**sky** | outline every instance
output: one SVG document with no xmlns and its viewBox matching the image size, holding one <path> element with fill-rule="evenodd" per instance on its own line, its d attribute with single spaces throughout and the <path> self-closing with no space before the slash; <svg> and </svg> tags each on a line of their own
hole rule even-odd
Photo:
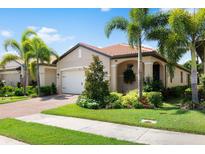
<svg viewBox="0 0 205 154">
<path fill-rule="evenodd" d="M 22 32 L 27 28 L 31 28 L 36 31 L 41 38 L 46 42 L 48 46 L 52 48 L 60 55 L 61 55 L 67 51 L 73 46 L 80 42 L 82 42 L 93 45 L 99 47 L 103 47 L 118 43 L 127 43 L 127 37 L 125 33 L 121 31 L 117 30 L 113 31 L 113 32 L 109 39 L 105 37 L 104 31 L 104 27 L 109 20 L 114 17 L 118 16 L 122 16 L 128 19 L 130 9 L 124 9 L 126 8 L 118 9 L 101 8 L 91 9 L 59 9 L 22 9 L 0 9 L 0 57 L 5 53 L 5 49 L 3 48 L 3 44 L 5 40 L 11 38 L 20 41 Z M 153 48 L 157 48 L 157 43 L 152 41 L 146 41 L 146 40 L 142 42 L 144 46 L 152 47 Z M 190 54 L 186 53 L 182 58 L 179 63 L 183 64 L 185 62 L 190 59 Z M 168 9 L 150 9 L 150 12 L 153 13 L 159 11 L 165 11 Z M 16 52 L 11 50 L 8 52 Z"/>
</svg>

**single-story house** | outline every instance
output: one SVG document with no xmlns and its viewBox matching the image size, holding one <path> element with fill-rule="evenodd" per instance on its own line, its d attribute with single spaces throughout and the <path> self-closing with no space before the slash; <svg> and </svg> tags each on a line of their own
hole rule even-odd
<svg viewBox="0 0 205 154">
<path fill-rule="evenodd" d="M 68 93 L 79 94 L 83 91 L 84 87 L 85 79 L 85 75 L 84 70 L 89 66 L 92 61 L 92 56 L 97 55 L 103 63 L 105 70 L 107 73 L 106 78 L 110 84 L 110 90 L 113 91 L 125 92 L 129 90 L 137 88 L 137 58 L 138 54 L 136 49 L 131 48 L 128 44 L 117 44 L 102 48 L 97 47 L 83 43 L 79 43 L 62 55 L 59 60 L 54 62 L 57 68 L 56 80 L 57 88 L 59 93 Z M 167 63 L 166 59 L 159 55 L 154 49 L 147 47 L 142 47 L 143 63 L 143 75 L 144 79 L 148 77 L 154 80 L 161 80 L 165 87 L 169 87 L 187 85 L 189 84 L 190 76 L 190 71 L 179 65 L 177 65 L 174 74 L 174 78 L 170 78 L 166 65 Z M 131 66 L 136 76 L 136 81 L 131 84 L 126 84 L 123 79 L 123 72 Z"/>
<path fill-rule="evenodd" d="M 13 86 L 17 86 L 17 84 L 18 82 L 23 83 L 24 77 L 23 66 L 23 62 L 19 60 L 15 61 L 12 61 L 6 64 L 4 68 L 0 68 L 0 82 L 1 80 L 5 81 L 5 84 L 8 85 Z M 40 85 L 43 86 L 51 85 L 53 83 L 57 84 L 56 83 L 56 65 L 54 64 L 40 64 L 39 70 L 40 72 Z M 32 78 L 30 76 L 28 79 L 30 83 L 32 82 Z"/>
</svg>

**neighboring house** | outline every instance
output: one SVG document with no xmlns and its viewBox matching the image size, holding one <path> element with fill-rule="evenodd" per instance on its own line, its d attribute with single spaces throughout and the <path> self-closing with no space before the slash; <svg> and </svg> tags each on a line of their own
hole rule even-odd
<svg viewBox="0 0 205 154">
<path fill-rule="evenodd" d="M 0 68 L 0 80 L 6 81 L 5 82 L 6 85 L 15 86 L 17 85 L 17 83 L 22 81 L 22 70 L 23 72 L 22 62 L 20 61 L 14 61 L 7 63 L 5 67 L 4 68 Z"/>
<path fill-rule="evenodd" d="M 17 85 L 18 82 L 22 83 L 23 81 L 24 74 L 23 69 L 23 63 L 20 61 L 13 61 L 6 64 L 7 65 L 3 68 L 0 68 L 0 80 L 4 80 L 6 85 L 14 86 L 18 86 Z M 40 72 L 40 85 L 43 86 L 51 85 L 53 83 L 57 84 L 56 83 L 56 65 L 54 64 L 40 64 L 40 68 L 39 66 Z M 31 84 L 31 77 L 29 77 L 29 81 Z"/>
<path fill-rule="evenodd" d="M 132 89 L 137 89 L 137 50 L 132 48 L 126 44 L 119 44 L 108 46 L 109 47 L 100 48 L 90 45 L 82 43 L 78 43 L 78 44 L 62 55 L 59 60 L 54 62 L 57 66 L 57 88 L 59 93 L 68 93 L 79 94 L 83 91 L 84 87 L 85 79 L 85 75 L 84 70 L 89 66 L 92 61 L 92 56 L 97 55 L 103 63 L 107 74 L 106 79 L 109 80 L 110 86 L 110 90 L 113 91 L 126 92 Z M 154 49 L 146 47 L 142 47 L 143 61 L 143 75 L 144 79 L 148 77 L 154 80 L 161 80 L 165 87 L 169 87 L 187 85 L 189 84 L 190 76 L 190 71 L 186 69 L 179 65 L 177 65 L 174 74 L 174 78 L 171 80 L 167 71 L 166 63 L 166 59 L 159 55 Z M 136 81 L 131 84 L 126 84 L 123 79 L 123 73 L 128 67 L 132 67 L 133 70 L 136 76 Z"/>
</svg>

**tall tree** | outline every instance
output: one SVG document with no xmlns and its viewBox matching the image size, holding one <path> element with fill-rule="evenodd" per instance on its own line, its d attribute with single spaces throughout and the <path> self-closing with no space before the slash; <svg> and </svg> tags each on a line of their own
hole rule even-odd
<svg viewBox="0 0 205 154">
<path fill-rule="evenodd" d="M 27 54 L 29 60 L 30 59 L 32 61 L 31 64 L 33 68 L 36 68 L 36 71 L 33 70 L 34 73 L 35 71 L 37 83 L 38 94 L 40 97 L 40 82 L 39 65 L 41 63 L 50 63 L 50 59 L 52 55 L 58 57 L 56 53 L 50 48 L 48 47 L 42 39 L 37 36 L 36 36 L 29 40 L 25 43 L 26 46 L 29 50 Z"/>
<path fill-rule="evenodd" d="M 8 63 L 14 60 L 19 60 L 23 61 L 23 68 L 24 76 L 23 83 L 24 91 L 24 95 L 26 95 L 26 87 L 28 84 L 28 59 L 27 54 L 29 50 L 26 46 L 25 43 L 25 42 L 29 40 L 31 35 L 36 35 L 36 34 L 33 30 L 29 29 L 28 29 L 24 31 L 22 35 L 21 41 L 19 44 L 16 40 L 12 39 L 9 39 L 5 40 L 4 45 L 5 50 L 8 51 L 10 47 L 11 48 L 16 51 L 17 54 L 6 54 L 3 58 L 1 62 L 1 65 L 4 66 Z"/>
<path fill-rule="evenodd" d="M 171 55 L 169 58 L 176 62 L 185 52 L 190 51 L 191 53 L 191 77 L 192 97 L 192 101 L 193 103 L 197 103 L 199 102 L 198 98 L 197 83 L 197 64 L 196 60 L 197 52 L 196 54 L 197 42 L 198 42 L 205 39 L 205 9 L 198 9 L 195 13 L 191 13 L 186 10 L 182 9 L 174 9 L 169 12 L 169 15 L 166 26 L 157 26 L 153 29 L 151 37 L 152 39 L 155 38 L 159 40 L 159 44 L 161 48 L 161 52 L 164 52 L 165 55 Z M 163 35 L 164 36 L 163 40 L 159 35 Z M 155 33 L 158 32 L 158 35 L 154 35 L 152 34 L 157 34 Z"/>
<path fill-rule="evenodd" d="M 108 38 L 114 29 L 118 29 L 123 31 L 127 33 L 128 38 L 128 42 L 130 46 L 136 49 L 138 54 L 138 68 L 137 72 L 138 78 L 138 88 L 139 100 L 142 96 L 143 82 L 143 78 L 142 59 L 142 42 L 146 32 L 147 24 L 148 19 L 149 21 L 149 16 L 148 9 L 144 8 L 140 8 L 142 9 L 131 9 L 130 13 L 129 14 L 129 20 L 123 17 L 115 17 L 108 22 L 105 27 L 105 33 Z"/>
</svg>

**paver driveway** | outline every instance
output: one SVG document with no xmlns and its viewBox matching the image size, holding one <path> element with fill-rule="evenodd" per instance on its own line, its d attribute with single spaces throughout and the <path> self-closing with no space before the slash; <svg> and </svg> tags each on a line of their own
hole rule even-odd
<svg viewBox="0 0 205 154">
<path fill-rule="evenodd" d="M 77 97 L 77 95 L 56 95 L 54 96 L 50 96 L 38 98 L 35 98 L 27 100 L 17 102 L 13 103 L 4 104 L 0 105 L 0 119 L 3 118 L 12 117 L 16 117 L 28 115 L 38 113 L 42 112 L 41 111 L 53 108 L 64 105 L 69 103 L 73 103 Z"/>
</svg>

